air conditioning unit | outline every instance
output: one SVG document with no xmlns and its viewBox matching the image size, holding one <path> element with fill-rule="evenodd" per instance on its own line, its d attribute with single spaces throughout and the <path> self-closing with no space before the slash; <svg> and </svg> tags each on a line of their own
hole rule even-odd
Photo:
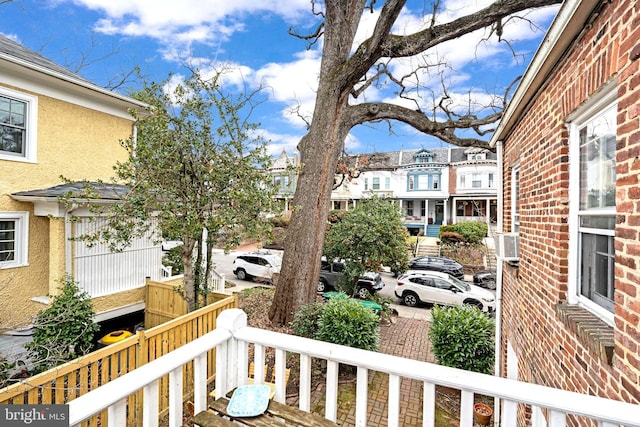
<svg viewBox="0 0 640 427">
<path fill-rule="evenodd" d="M 495 248 L 496 256 L 499 260 L 510 261 L 517 261 L 519 258 L 519 233 L 506 233 L 504 234 L 498 234 L 495 239 Z"/>
</svg>

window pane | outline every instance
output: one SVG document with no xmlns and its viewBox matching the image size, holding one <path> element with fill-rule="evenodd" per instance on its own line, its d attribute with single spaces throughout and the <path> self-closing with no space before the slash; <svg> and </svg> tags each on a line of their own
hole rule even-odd
<svg viewBox="0 0 640 427">
<path fill-rule="evenodd" d="M 0 262 L 7 261 L 15 261 L 15 228 L 16 224 L 15 221 L 8 221 L 0 221 Z"/>
<path fill-rule="evenodd" d="M 580 217 L 580 227 L 587 228 L 593 228 L 609 230 L 613 230 L 615 226 L 615 216 L 589 216 L 585 215 Z"/>
<path fill-rule="evenodd" d="M 425 190 L 429 188 L 428 185 L 428 175 L 419 175 L 418 178 L 418 189 L 421 190 Z"/>
<path fill-rule="evenodd" d="M 610 311 L 613 311 L 614 267 L 614 256 L 613 237 L 609 236 L 584 233 L 581 236 L 581 294 Z"/>
<path fill-rule="evenodd" d="M 615 181 L 616 177 L 615 152 L 615 135 L 616 123 L 615 108 L 611 107 L 581 128 L 579 133 L 580 145 L 580 210 L 596 208 L 615 207 Z"/>
</svg>

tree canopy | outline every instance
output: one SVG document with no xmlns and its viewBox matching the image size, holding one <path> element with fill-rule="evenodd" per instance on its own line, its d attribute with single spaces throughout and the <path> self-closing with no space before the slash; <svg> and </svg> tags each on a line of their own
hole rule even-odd
<svg viewBox="0 0 640 427">
<path fill-rule="evenodd" d="M 247 121 L 253 107 L 255 93 L 234 95 L 222 91 L 219 82 L 224 73 L 217 73 L 207 78 L 196 72 L 182 81 L 174 76 L 166 81 L 148 84 L 133 96 L 149 105 L 151 115 L 137 116 L 137 134 L 120 143 L 130 153 L 127 161 L 118 163 L 115 168 L 117 182 L 128 184 L 129 190 L 119 203 L 112 205 L 107 213 L 108 226 L 86 239 L 106 241 L 115 250 L 127 244 L 132 237 L 146 234 L 154 227 L 171 240 L 183 240 L 181 255 L 184 266 L 184 294 L 190 310 L 196 307 L 198 294 L 207 294 L 207 281 L 212 267 L 211 253 L 214 246 L 234 247 L 246 236 L 263 237 L 270 231 L 268 216 L 273 210 L 274 187 L 267 171 L 272 161 L 266 150 L 266 141 L 254 132 L 258 125 Z"/>
<path fill-rule="evenodd" d="M 349 210 L 343 218 L 331 226 L 325 237 L 324 248 L 324 253 L 328 259 L 340 259 L 345 260 L 346 270 L 351 279 L 355 280 L 365 271 L 379 271 L 382 266 L 398 265 L 405 267 L 408 261 L 406 242 L 407 231 L 403 224 L 397 203 L 393 200 L 374 196 L 360 201 L 356 208 Z"/>
</svg>

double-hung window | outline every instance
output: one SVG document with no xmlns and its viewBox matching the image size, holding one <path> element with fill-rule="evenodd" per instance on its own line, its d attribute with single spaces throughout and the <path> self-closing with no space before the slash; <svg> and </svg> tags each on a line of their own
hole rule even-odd
<svg viewBox="0 0 640 427">
<path fill-rule="evenodd" d="M 570 209 L 571 256 L 570 261 L 574 263 L 570 271 L 570 297 L 612 322 L 614 307 L 614 244 L 616 213 L 616 119 L 617 105 L 610 100 L 615 94 L 615 90 L 610 95 L 595 101 L 576 114 L 570 126 L 571 149 L 570 160 L 570 193 L 573 199 Z"/>
<path fill-rule="evenodd" d="M 36 162 L 36 156 L 37 124 L 37 98 L 31 95 L 25 94 L 5 88 L 0 87 L 0 159 L 5 160 Z"/>
<path fill-rule="evenodd" d="M 0 212 L 0 268 L 7 268 L 23 266 L 27 264 L 28 232 L 28 212 Z"/>
</svg>

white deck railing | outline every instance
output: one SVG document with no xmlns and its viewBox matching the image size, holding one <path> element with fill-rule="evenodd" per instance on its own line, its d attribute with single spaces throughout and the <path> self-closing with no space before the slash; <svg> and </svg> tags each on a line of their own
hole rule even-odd
<svg viewBox="0 0 640 427">
<path fill-rule="evenodd" d="M 596 420 L 601 427 L 640 426 L 640 406 L 626 403 L 432 364 L 379 353 L 365 351 L 254 328 L 246 327 L 246 314 L 237 308 L 222 312 L 217 321 L 218 329 L 152 362 L 70 402 L 70 425 L 75 425 L 108 407 L 108 427 L 126 426 L 126 397 L 143 388 L 144 400 L 142 426 L 158 426 L 158 379 L 169 374 L 169 426 L 176 427 L 183 425 L 182 402 L 183 365 L 194 360 L 194 409 L 196 413 L 206 408 L 208 395 L 206 380 L 206 352 L 217 346 L 216 369 L 216 390 L 224 394 L 236 387 L 246 383 L 248 370 L 248 343 L 255 344 L 254 362 L 256 383 L 262 379 L 266 347 L 275 348 L 276 400 L 284 403 L 286 382 L 285 376 L 286 352 L 300 353 L 300 376 L 299 407 L 308 412 L 311 404 L 311 358 L 327 360 L 325 418 L 336 421 L 338 405 L 338 368 L 341 363 L 357 367 L 356 400 L 356 426 L 367 426 L 367 402 L 368 370 L 389 373 L 388 426 L 398 426 L 400 406 L 400 378 L 409 378 L 423 382 L 424 392 L 422 426 L 434 426 L 435 385 L 441 385 L 461 389 L 460 427 L 472 427 L 474 394 L 493 396 L 507 401 L 528 404 L 535 408 L 549 409 L 548 425 L 552 427 L 565 426 L 567 414 L 575 414 Z"/>
</svg>

